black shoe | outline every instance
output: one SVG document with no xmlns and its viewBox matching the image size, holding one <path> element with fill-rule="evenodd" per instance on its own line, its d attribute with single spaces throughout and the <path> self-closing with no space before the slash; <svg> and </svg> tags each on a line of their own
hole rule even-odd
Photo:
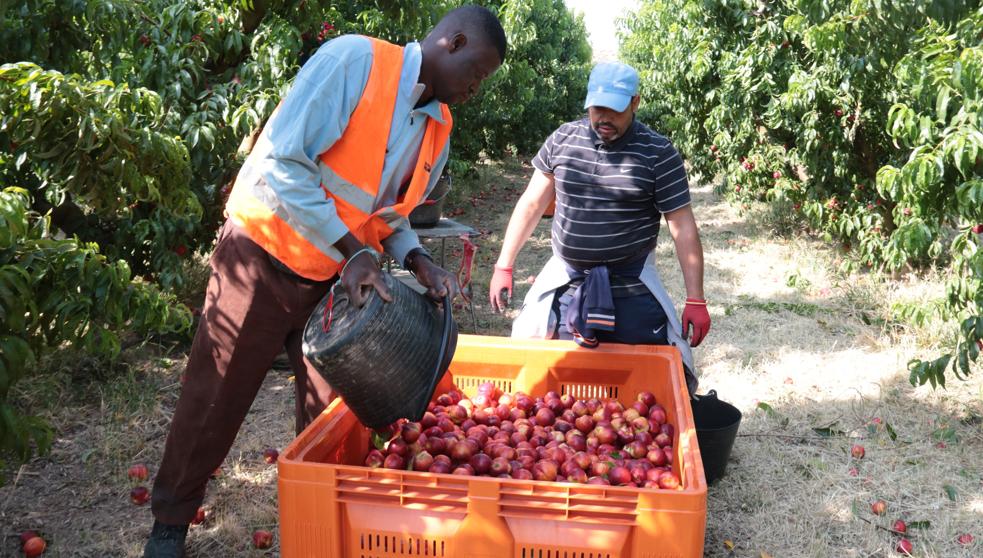
<svg viewBox="0 0 983 558">
<path fill-rule="evenodd" d="M 187 524 L 183 525 L 165 525 L 155 520 L 150 537 L 144 549 L 144 558 L 182 558 L 185 556 L 184 545 L 189 526 Z"/>
</svg>

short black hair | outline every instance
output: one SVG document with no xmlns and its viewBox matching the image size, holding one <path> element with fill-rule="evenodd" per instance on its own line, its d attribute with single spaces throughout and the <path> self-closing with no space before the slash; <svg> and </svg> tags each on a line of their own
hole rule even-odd
<svg viewBox="0 0 983 558">
<path fill-rule="evenodd" d="M 449 11 L 434 28 L 443 32 L 462 30 L 471 31 L 479 33 L 492 45 L 496 48 L 501 63 L 505 61 L 507 49 L 507 38 L 499 20 L 492 11 L 484 7 L 476 5 L 465 5 Z"/>
</svg>

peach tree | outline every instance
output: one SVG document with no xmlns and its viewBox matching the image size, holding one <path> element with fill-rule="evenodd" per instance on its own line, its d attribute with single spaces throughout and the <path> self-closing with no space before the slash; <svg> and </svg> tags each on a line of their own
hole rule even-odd
<svg viewBox="0 0 983 558">
<path fill-rule="evenodd" d="M 958 0 L 901 2 L 830 0 L 787 0 L 766 3 L 749 0 L 649 0 L 624 23 L 623 54 L 641 69 L 649 118 L 679 146 L 698 174 L 723 177 L 721 190 L 739 205 L 762 200 L 827 239 L 837 241 L 852 254 L 850 268 L 893 271 L 938 266 L 949 269 L 946 300 L 894 308 L 899 321 L 924 320 L 935 314 L 957 324 L 948 352 L 937 359 L 909 363 L 913 384 L 944 385 L 946 369 L 963 378 L 979 357 L 983 334 L 980 236 L 983 195 L 980 185 L 983 119 L 980 102 L 983 85 L 980 42 L 983 37 L 983 12 L 978 3 Z"/>
<path fill-rule="evenodd" d="M 0 342 L 0 473 L 5 454 L 24 461 L 37 449 L 45 451 L 50 443 L 52 434 L 45 422 L 19 412 L 8 399 L 11 388 L 37 365 L 37 357 L 46 350 L 68 343 L 92 355 L 116 356 L 120 349 L 119 330 L 125 329 L 139 333 L 184 331 L 190 326 L 190 314 L 155 286 L 132 281 L 131 271 L 124 260 L 111 261 L 99 253 L 97 244 L 81 242 L 76 238 L 59 238 L 50 231 L 50 219 L 30 210 L 30 197 L 24 189 L 8 188 L 0 192 Z"/>
<path fill-rule="evenodd" d="M 206 255 L 222 218 L 224 201 L 250 146 L 301 66 L 323 42 L 343 33 L 362 33 L 398 42 L 421 39 L 440 16 L 462 2 L 455 0 L 344 2 L 333 0 L 102 0 L 78 1 L 25 0 L 0 4 L 0 178 L 7 245 L 0 246 L 0 348 L 0 454 L 25 459 L 46 440 L 43 423 L 19 412 L 9 401 L 12 386 L 37 368 L 27 363 L 69 343 L 106 359 L 116 356 L 122 331 L 188 331 L 189 311 L 172 296 L 186 283 L 192 255 Z M 561 120 L 576 117 L 588 56 L 582 24 L 568 13 L 560 0 L 492 0 L 484 4 L 502 13 L 511 40 L 517 46 L 492 90 L 459 112 L 453 157 L 455 170 L 468 171 L 480 154 L 494 156 L 541 139 Z M 518 145 L 507 131 L 527 129 Z"/>
</svg>

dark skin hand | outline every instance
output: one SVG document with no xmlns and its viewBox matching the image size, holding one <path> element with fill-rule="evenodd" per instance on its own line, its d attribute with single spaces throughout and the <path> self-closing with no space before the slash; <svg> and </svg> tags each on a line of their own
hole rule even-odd
<svg viewBox="0 0 983 558">
<path fill-rule="evenodd" d="M 392 302 L 392 296 L 382 277 L 382 272 L 378 264 L 370 254 L 363 252 L 348 262 L 345 272 L 340 279 L 342 285 L 355 307 L 361 307 L 367 301 L 372 289 L 376 289 L 383 301 Z M 427 295 L 436 300 L 442 300 L 449 292 L 452 300 L 461 292 L 457 279 L 454 275 L 433 263 L 429 258 L 418 253 L 412 255 L 407 263 L 409 268 L 416 276 L 419 283 L 427 289 Z M 349 232 L 334 245 L 348 258 L 364 246 Z"/>
<path fill-rule="evenodd" d="M 461 292 L 456 276 L 433 263 L 428 257 L 418 254 L 414 254 L 408 263 L 410 269 L 415 275 L 418 282 L 427 289 L 427 295 L 436 300 L 441 301 L 449 293 L 452 300 Z"/>
<path fill-rule="evenodd" d="M 371 289 L 374 287 L 384 301 L 391 302 L 392 296 L 384 281 L 379 265 L 369 253 L 364 252 L 347 262 L 344 274 L 340 278 L 341 283 L 353 304 L 357 307 L 362 307 L 368 299 Z M 365 246 L 353 235 L 348 233 L 335 243 L 335 247 L 342 252 L 347 260 Z"/>
</svg>

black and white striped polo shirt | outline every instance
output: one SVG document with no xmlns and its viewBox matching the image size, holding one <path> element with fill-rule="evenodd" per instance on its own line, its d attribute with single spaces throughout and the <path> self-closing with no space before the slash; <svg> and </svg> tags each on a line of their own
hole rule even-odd
<svg viewBox="0 0 983 558">
<path fill-rule="evenodd" d="M 613 265 L 636 260 L 655 248 L 662 214 L 687 206 L 691 201 L 686 173 L 681 156 L 669 140 L 636 120 L 624 135 L 608 146 L 591 129 L 589 118 L 561 125 L 548 139 L 531 162 L 536 168 L 555 177 L 556 205 L 551 235 L 554 252 L 573 267 L 587 268 L 599 265 Z"/>
</svg>

